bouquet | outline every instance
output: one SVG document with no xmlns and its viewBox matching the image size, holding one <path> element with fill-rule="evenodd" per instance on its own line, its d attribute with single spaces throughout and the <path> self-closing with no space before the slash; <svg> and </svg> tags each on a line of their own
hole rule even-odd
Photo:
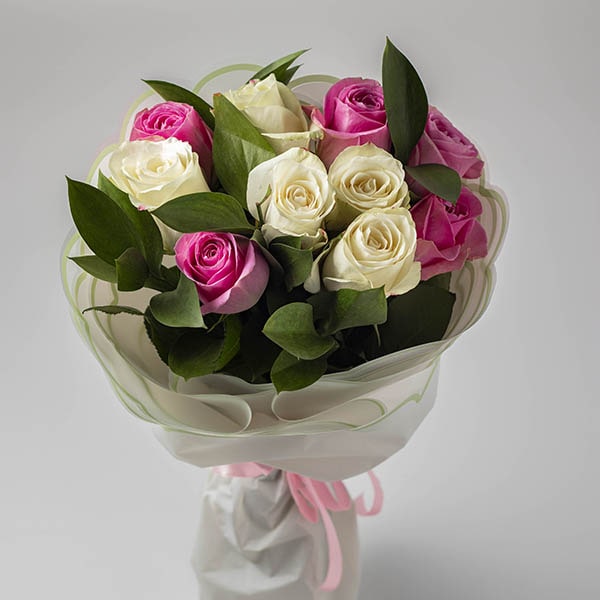
<svg viewBox="0 0 600 600">
<path fill-rule="evenodd" d="M 480 151 L 440 111 L 429 104 L 424 86 L 410 61 L 388 40 L 384 51 L 381 82 L 359 77 L 295 76 L 302 50 L 248 73 L 248 65 L 228 67 L 204 78 L 193 92 L 164 80 L 146 82 L 160 98 L 144 96 L 126 119 L 122 142 L 102 152 L 86 182 L 68 180 L 69 202 L 77 233 L 68 240 L 63 255 L 63 279 L 77 327 L 98 358 L 123 404 L 138 417 L 162 426 L 160 439 L 177 458 L 202 466 L 231 465 L 212 472 L 203 503 L 201 533 L 195 565 L 205 598 L 268 598 L 284 592 L 294 598 L 354 598 L 357 589 L 355 508 L 362 514 L 375 513 L 381 502 L 376 480 L 375 508 L 368 510 L 361 498 L 355 506 L 339 479 L 365 472 L 401 448 L 431 408 L 436 392 L 439 355 L 485 311 L 493 286 L 493 262 L 505 233 L 506 208 L 500 194 L 485 185 Z M 239 576 L 255 583 L 237 591 L 229 575 L 234 564 Z M 289 497 L 312 529 L 289 517 Z M 209 86 L 216 88 L 210 104 L 204 99 Z M 246 547 L 235 526 L 249 534 Z"/>
</svg>

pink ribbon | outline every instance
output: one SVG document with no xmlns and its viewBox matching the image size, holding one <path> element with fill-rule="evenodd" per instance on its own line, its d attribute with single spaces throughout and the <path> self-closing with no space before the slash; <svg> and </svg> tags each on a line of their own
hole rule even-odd
<svg viewBox="0 0 600 600">
<path fill-rule="evenodd" d="M 329 551 L 329 562 L 328 569 L 325 579 L 321 585 L 319 590 L 330 591 L 337 589 L 341 581 L 343 569 L 342 553 L 338 536 L 329 512 L 340 512 L 348 510 L 352 507 L 353 502 L 344 483 L 340 481 L 326 482 L 313 479 L 294 473 L 283 471 L 292 496 L 302 517 L 312 523 L 317 523 L 320 517 L 324 525 Z M 224 477 L 244 477 L 253 478 L 267 475 L 272 472 L 273 468 L 266 465 L 250 462 L 214 467 L 214 471 Z M 372 506 L 368 509 L 363 495 L 356 499 L 355 506 L 357 514 L 361 516 L 374 516 L 381 511 L 383 503 L 383 491 L 380 483 L 373 471 L 368 472 L 374 493 Z"/>
</svg>

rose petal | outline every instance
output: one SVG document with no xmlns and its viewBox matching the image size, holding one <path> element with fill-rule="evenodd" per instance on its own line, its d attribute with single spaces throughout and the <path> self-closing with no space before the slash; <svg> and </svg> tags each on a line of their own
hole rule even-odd
<svg viewBox="0 0 600 600">
<path fill-rule="evenodd" d="M 367 132 L 385 125 L 386 121 L 382 122 L 369 113 L 361 113 L 356 111 L 353 107 L 346 104 L 338 98 L 335 101 L 334 116 L 332 120 L 327 122 L 327 128 L 333 130 L 340 132 L 355 133 Z"/>
<path fill-rule="evenodd" d="M 429 239 L 435 240 L 436 245 L 440 248 L 448 248 L 454 245 L 454 235 L 443 201 L 433 194 L 430 194 L 417 203 L 411 210 L 411 213 L 415 222 L 418 238 Z"/>
<path fill-rule="evenodd" d="M 387 151 L 391 149 L 391 139 L 387 125 L 383 125 L 370 131 L 357 133 L 335 131 L 324 126 L 324 118 L 321 112 L 316 108 L 311 115 L 313 123 L 323 131 L 323 137 L 319 143 L 317 149 L 317 154 L 328 169 L 337 156 L 346 148 L 352 146 L 365 144 L 369 142 Z"/>
<path fill-rule="evenodd" d="M 242 312 L 254 306 L 265 290 L 269 277 L 269 269 L 268 264 L 257 244 L 252 241 L 246 240 L 248 244 L 244 265 L 239 277 L 233 286 L 221 295 L 202 305 L 202 313 L 232 314 Z"/>
<path fill-rule="evenodd" d="M 454 206 L 432 194 L 430 194 L 417 203 L 411 210 L 417 229 L 418 237 L 416 259 L 422 264 L 422 279 L 425 280 L 439 274 L 461 269 L 466 261 L 484 257 L 487 253 L 487 238 L 485 230 L 475 218 L 481 214 L 482 208 L 479 198 L 464 186 L 457 202 Z"/>
<path fill-rule="evenodd" d="M 432 241 L 419 239 L 417 242 L 417 249 L 415 259 L 421 263 L 421 279 L 425 281 L 436 275 L 457 270 L 463 267 L 466 260 L 466 253 L 458 246 L 441 251 L 436 246 Z"/>
<path fill-rule="evenodd" d="M 424 132 L 412 153 L 408 163 L 411 167 L 423 164 L 443 164 L 457 171 L 462 178 L 473 179 L 478 178 L 481 174 L 484 163 L 478 156 L 478 150 L 466 136 L 460 132 L 439 110 L 430 106 Z M 423 193 L 422 187 L 415 183 L 413 187 L 416 192 Z"/>
</svg>

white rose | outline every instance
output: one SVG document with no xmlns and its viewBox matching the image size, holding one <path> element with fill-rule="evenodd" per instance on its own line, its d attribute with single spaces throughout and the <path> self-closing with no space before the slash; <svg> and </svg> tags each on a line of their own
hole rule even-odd
<svg viewBox="0 0 600 600">
<path fill-rule="evenodd" d="M 236 90 L 231 90 L 223 95 L 241 111 L 242 111 L 271 144 L 277 153 L 281 153 L 292 147 L 308 147 L 311 139 L 316 135 L 308 130 L 308 123 L 299 101 L 292 91 L 284 84 L 276 80 L 275 76 L 272 74 L 262 80 L 253 80 Z"/>
<path fill-rule="evenodd" d="M 386 151 L 371 143 L 358 146 L 351 146 L 343 150 L 336 158 L 330 167 L 329 178 L 334 191 L 336 207 L 327 220 L 327 224 L 332 230 L 341 231 L 358 215 L 372 208 L 408 207 L 410 199 L 409 192 L 402 163 Z"/>
<path fill-rule="evenodd" d="M 267 242 L 281 235 L 303 236 L 303 247 L 310 248 L 325 240 L 325 233 L 322 227 L 323 222 L 334 206 L 325 166 L 317 156 L 306 150 L 298 148 L 293 148 L 277 156 L 260 164 L 249 173 L 247 189 L 247 201 L 248 209 L 252 215 L 263 223 L 262 230 Z"/>
<path fill-rule="evenodd" d="M 420 282 L 421 264 L 414 261 L 417 239 L 415 224 L 408 209 L 403 207 L 396 208 L 372 209 L 361 214 L 348 227 L 340 239 L 325 258 L 322 271 L 323 285 L 329 292 L 344 288 L 364 290 L 383 286 L 386 296 L 400 295 L 415 287 Z"/>
<path fill-rule="evenodd" d="M 189 143 L 172 138 L 158 141 L 140 140 L 123 142 L 111 155 L 109 165 L 113 181 L 117 187 L 128 194 L 133 204 L 139 208 L 152 211 L 173 198 L 193 193 L 210 191 L 199 165 L 197 154 L 193 152 Z"/>
</svg>

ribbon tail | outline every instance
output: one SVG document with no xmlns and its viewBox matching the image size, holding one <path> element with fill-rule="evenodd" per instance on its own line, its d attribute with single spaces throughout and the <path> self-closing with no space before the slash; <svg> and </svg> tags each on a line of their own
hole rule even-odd
<svg viewBox="0 0 600 600">
<path fill-rule="evenodd" d="M 373 516 L 379 514 L 382 509 L 384 496 L 382 487 L 379 480 L 373 471 L 369 471 L 368 474 L 372 484 L 374 493 L 373 503 L 370 509 L 367 509 L 363 494 L 355 501 L 357 514 L 361 516 Z"/>
<path fill-rule="evenodd" d="M 326 535 L 328 550 L 328 569 L 325 579 L 319 589 L 322 591 L 335 591 L 339 586 L 342 578 L 343 564 L 342 553 L 340 544 L 334 524 L 327 509 L 315 487 L 313 481 L 308 478 L 303 478 L 304 483 L 308 490 L 321 516 Z"/>
<path fill-rule="evenodd" d="M 325 530 L 328 545 L 329 561 L 328 570 L 325 579 L 319 589 L 323 591 L 332 591 L 338 588 L 341 581 L 343 569 L 342 553 L 340 544 L 335 527 L 327 509 L 319 502 L 319 507 Z"/>
</svg>

